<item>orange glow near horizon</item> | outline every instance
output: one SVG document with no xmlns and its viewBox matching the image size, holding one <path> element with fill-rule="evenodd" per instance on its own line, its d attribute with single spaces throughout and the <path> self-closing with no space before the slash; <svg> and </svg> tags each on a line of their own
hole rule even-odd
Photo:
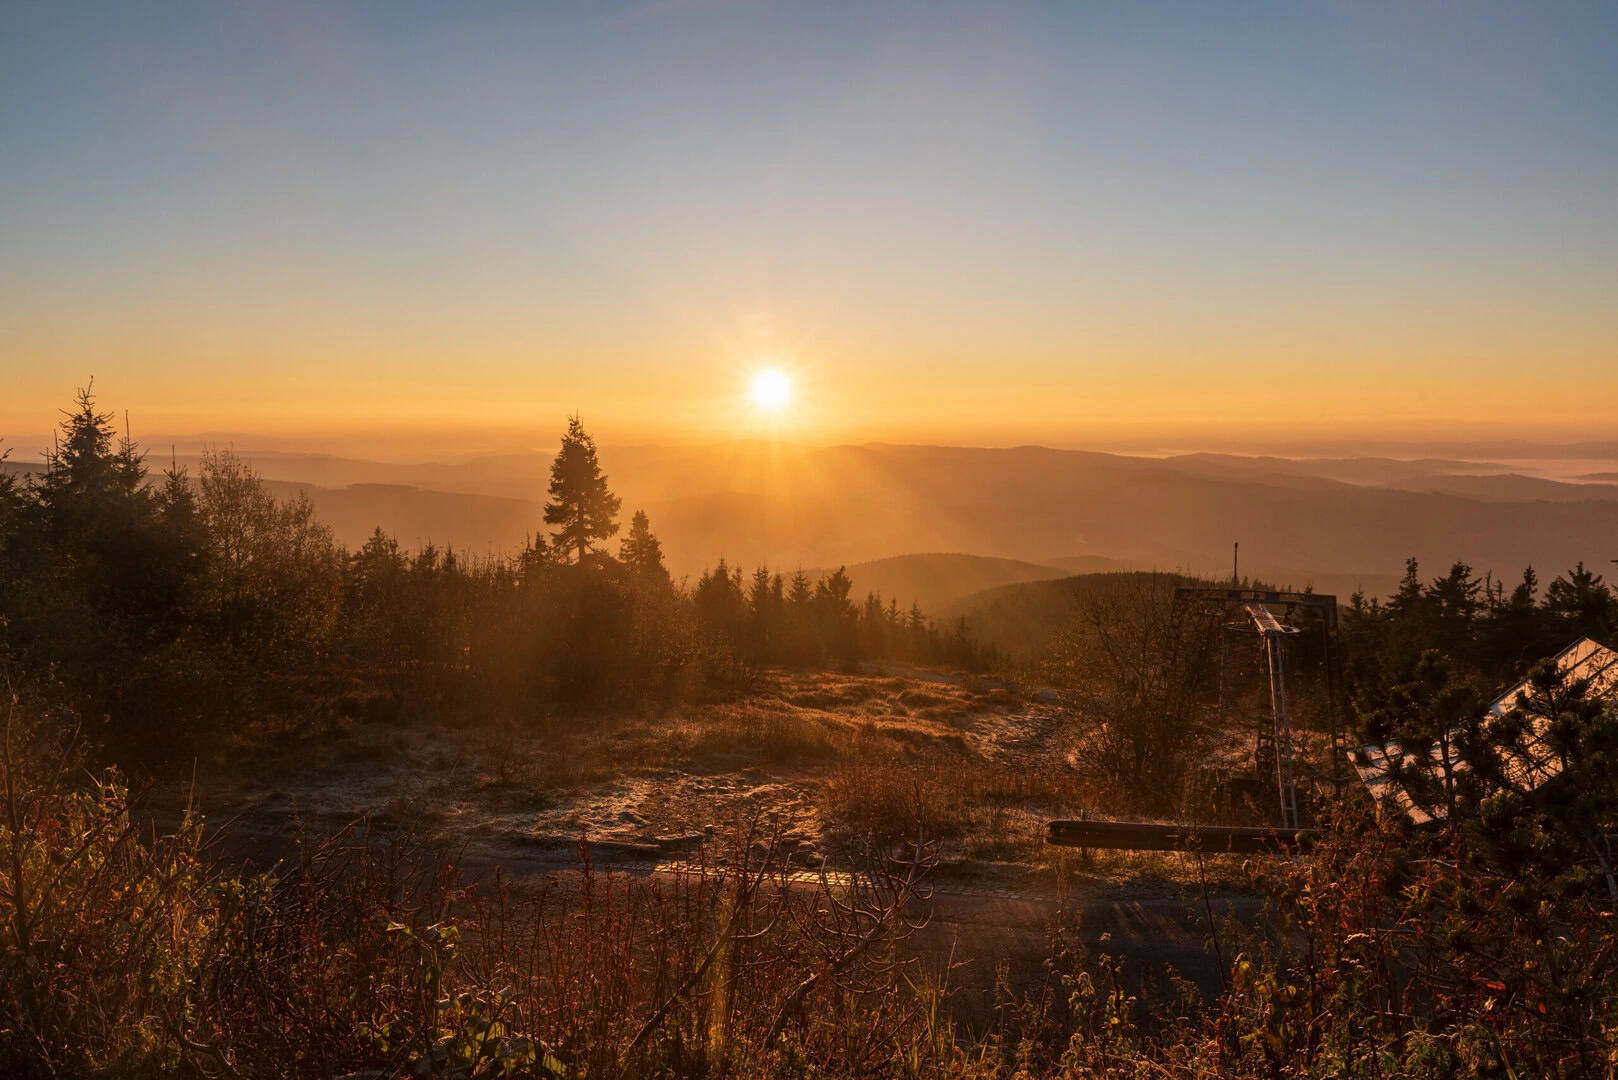
<svg viewBox="0 0 1618 1080">
<path fill-rule="evenodd" d="M 1618 373 L 1584 370 L 1584 392 L 1543 411 L 1523 411 L 1523 380 L 1503 365 L 1474 365 L 1471 377 L 1456 381 L 1447 366 L 1424 378 L 1419 364 L 1333 372 L 1328 365 L 1252 365 L 1233 359 L 1212 372 L 1138 358 L 1128 363 L 1081 363 L 1026 372 L 992 363 L 896 361 L 887 372 L 849 357 L 850 347 L 813 363 L 813 384 L 805 380 L 806 365 L 701 357 L 652 369 L 629 362 L 622 378 L 593 365 L 532 375 L 508 366 L 445 365 L 435 373 L 328 364 L 318 371 L 291 364 L 188 365 L 182 377 L 148 362 L 94 363 L 91 357 L 7 373 L 7 393 L 0 397 L 0 451 L 48 436 L 77 389 L 92 376 L 100 406 L 121 415 L 128 410 L 136 439 L 226 432 L 306 445 L 395 441 L 433 456 L 547 443 L 576 410 L 600 440 L 620 445 L 767 438 L 813 443 L 874 442 L 993 445 L 1234 447 L 1339 439 L 1409 442 L 1520 438 L 1558 443 L 1615 437 L 1608 401 L 1618 394 Z M 1451 382 L 1435 386 L 1440 370 Z"/>
<path fill-rule="evenodd" d="M 1618 152 L 1613 11 L 1495 7 L 1462 21 L 1424 6 L 1297 5 L 1282 19 L 1200 5 L 775 5 L 694 3 L 518 5 L 487 11 L 209 4 L 198 10 L 157 3 L 76 16 L 71 5 L 29 5 L 9 20 L 0 89 L 0 141 L 0 448 L 42 438 L 92 375 L 102 404 L 151 436 L 224 433 L 325 444 L 394 440 L 407 455 L 547 444 L 575 411 L 603 443 L 750 439 L 996 445 L 1225 447 L 1328 438 L 1399 441 L 1506 438 L 1564 442 L 1618 438 Z M 771 407 L 750 385 L 765 365 L 784 373 L 791 398 Z"/>
</svg>

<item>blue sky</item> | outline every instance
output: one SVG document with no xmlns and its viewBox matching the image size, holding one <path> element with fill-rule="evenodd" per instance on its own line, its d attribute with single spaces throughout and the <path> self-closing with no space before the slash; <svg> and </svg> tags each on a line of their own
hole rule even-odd
<svg viewBox="0 0 1618 1080">
<path fill-rule="evenodd" d="M 725 434 L 735 382 L 759 362 L 791 365 L 804 387 L 805 425 L 832 432 L 1082 442 L 1087 431 L 1204 424 L 1211 404 L 1240 424 L 1386 423 L 1399 432 L 1516 422 L 1536 430 L 1602 431 L 1618 372 L 1618 6 L 1438 4 L 664 4 L 4 4 L 0 23 L 0 359 L 14 388 L 0 430 L 39 430 L 84 375 L 167 425 L 279 429 L 504 424 L 587 405 L 609 425 L 675 434 Z M 1551 391 L 1527 416 L 1516 387 L 1526 378 L 1585 390 Z"/>
</svg>

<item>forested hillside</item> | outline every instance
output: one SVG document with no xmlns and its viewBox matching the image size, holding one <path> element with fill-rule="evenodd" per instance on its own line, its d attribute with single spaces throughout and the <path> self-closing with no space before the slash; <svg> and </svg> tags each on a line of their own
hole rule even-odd
<svg viewBox="0 0 1618 1080">
<path fill-rule="evenodd" d="M 818 448 L 743 442 L 695 446 L 602 447 L 601 460 L 629 505 L 644 508 L 658 523 L 668 566 L 676 578 L 699 575 L 721 555 L 734 564 L 828 569 L 925 552 L 953 552 L 1090 572 L 1121 568 L 1155 568 L 1213 575 L 1229 573 L 1231 543 L 1241 541 L 1243 570 L 1264 578 L 1346 595 L 1358 586 L 1380 596 L 1393 587 L 1404 559 L 1414 555 L 1427 563 L 1462 558 L 1482 572 L 1512 576 L 1523 566 L 1552 567 L 1599 561 L 1618 526 L 1616 486 L 1514 474 L 1506 464 L 1438 459 L 1290 459 L 1200 454 L 1160 459 L 1029 447 L 1002 449 L 870 445 Z M 480 457 L 455 465 L 399 465 L 279 452 L 262 455 L 238 450 L 264 478 L 306 489 L 342 544 L 357 548 L 377 525 L 409 546 L 430 540 L 465 551 L 514 556 L 532 532 L 531 514 L 544 500 L 544 452 Z M 942 599 L 1010 582 L 965 573 L 936 593 Z M 194 445 L 177 459 L 194 473 L 200 460 Z M 904 603 L 920 584 L 893 579 Z"/>
<path fill-rule="evenodd" d="M 620 536 L 621 501 L 610 489 L 593 441 L 574 418 L 550 469 L 549 501 L 527 517 L 528 541 L 515 553 L 458 550 L 423 537 L 399 538 L 377 525 L 355 549 L 342 544 L 321 512 L 320 492 L 273 485 L 228 449 L 202 455 L 195 476 L 179 464 L 153 476 L 139 445 L 118 436 L 87 390 L 63 422 L 58 446 L 41 471 L 0 473 L 0 662 L 19 679 L 49 681 L 100 719 L 95 735 L 124 760 L 160 760 L 230 725 L 273 718 L 283 725 L 308 723 L 356 681 L 382 685 L 396 706 L 406 693 L 453 694 L 492 714 L 528 713 L 548 703 L 654 705 L 734 684 L 754 664 L 842 665 L 889 657 L 983 668 L 993 658 L 953 628 L 941 629 L 918 607 L 869 591 L 857 595 L 843 569 L 810 575 L 729 564 L 721 556 L 688 587 L 672 579 L 647 514 L 636 510 Z M 431 493 L 443 513 L 453 516 L 470 497 Z M 396 490 L 345 489 L 391 501 Z M 364 514 L 364 498 L 346 505 L 347 514 Z M 507 511 L 517 518 L 529 505 L 511 500 Z"/>
</svg>

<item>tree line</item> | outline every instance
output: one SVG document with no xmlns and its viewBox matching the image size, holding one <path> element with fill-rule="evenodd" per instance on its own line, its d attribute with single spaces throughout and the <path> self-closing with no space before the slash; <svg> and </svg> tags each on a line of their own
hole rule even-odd
<svg viewBox="0 0 1618 1080">
<path fill-rule="evenodd" d="M 1397 591 L 1384 602 L 1355 593 L 1343 612 L 1343 631 L 1353 682 L 1362 694 L 1373 695 L 1413 677 L 1427 650 L 1438 650 L 1483 689 L 1501 686 L 1521 676 L 1535 663 L 1584 636 L 1611 643 L 1618 628 L 1618 598 L 1601 575 L 1581 562 L 1543 587 L 1533 566 L 1526 568 L 1513 586 L 1488 574 L 1480 576 L 1465 562 L 1456 561 L 1443 576 L 1424 581 L 1417 559 L 1410 558 Z"/>
<path fill-rule="evenodd" d="M 552 465 L 543 529 L 513 556 L 472 556 L 430 544 L 409 552 L 379 527 L 357 551 L 344 550 L 304 496 L 278 501 L 249 464 L 230 450 L 205 451 L 194 477 L 176 463 L 154 475 L 141 448 L 118 432 L 87 388 L 79 393 L 38 473 L 0 472 L 0 664 L 15 676 L 51 683 L 87 705 L 107 740 L 145 747 L 235 718 L 296 721 L 335 680 L 385 692 L 381 708 L 397 708 L 409 693 L 425 694 L 481 712 L 514 712 L 551 703 L 633 705 L 662 703 L 734 682 L 759 664 L 839 665 L 891 658 L 981 667 L 993 658 L 955 627 L 943 631 L 921 613 L 871 595 L 860 607 L 842 568 L 813 581 L 759 569 L 748 582 L 721 559 L 692 586 L 671 579 L 647 514 L 635 512 L 614 553 L 621 507 L 601 467 L 595 441 L 573 417 Z"/>
<path fill-rule="evenodd" d="M 942 629 L 924 615 L 916 602 L 902 610 L 894 597 L 885 604 L 879 592 L 868 593 L 862 605 L 851 601 L 852 582 L 843 567 L 812 582 L 801 569 L 789 578 L 763 564 L 747 575 L 721 558 L 715 567 L 703 573 L 692 594 L 702 626 L 736 656 L 750 662 L 801 665 L 822 658 L 882 657 L 921 661 L 939 661 L 974 670 L 984 670 L 997 662 L 994 650 L 969 638 L 964 617 Z"/>
</svg>

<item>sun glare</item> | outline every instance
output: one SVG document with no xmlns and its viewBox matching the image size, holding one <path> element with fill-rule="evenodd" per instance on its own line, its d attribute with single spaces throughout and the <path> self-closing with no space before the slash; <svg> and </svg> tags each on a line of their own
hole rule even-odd
<svg viewBox="0 0 1618 1080">
<path fill-rule="evenodd" d="M 788 375 L 779 369 L 767 368 L 756 373 L 752 378 L 750 390 L 751 399 L 756 407 L 770 413 L 778 412 L 790 401 L 793 391 L 792 381 Z"/>
</svg>

